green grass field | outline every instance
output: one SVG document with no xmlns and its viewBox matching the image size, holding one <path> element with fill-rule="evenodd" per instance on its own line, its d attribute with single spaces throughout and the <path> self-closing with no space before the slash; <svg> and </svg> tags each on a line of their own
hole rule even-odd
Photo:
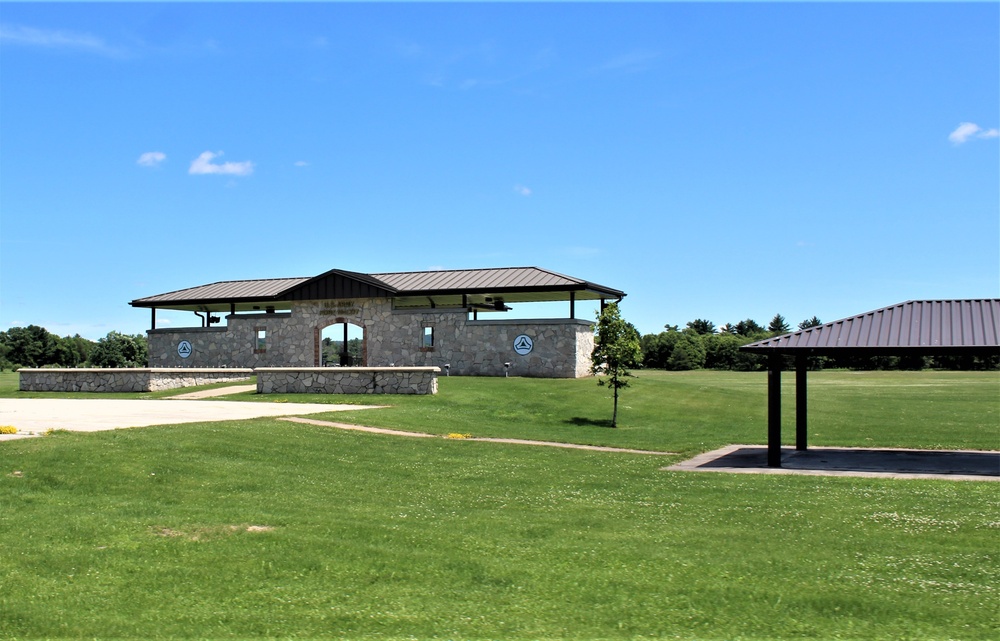
<svg viewBox="0 0 1000 641">
<path fill-rule="evenodd" d="M 45 438 L 0 442 L 0 638 L 35 638 L 672 639 L 997 639 L 1000 577 L 1000 483 L 664 472 L 659 468 L 681 458 L 587 452 L 441 439 L 402 439 L 263 419 L 82 434 L 59 432 Z M 638 447 L 691 454 L 735 442 L 764 443 L 766 382 L 763 374 L 643 372 L 623 394 L 619 429 L 609 430 L 610 398 L 594 381 L 464 378 L 443 379 L 437 397 L 251 398 L 259 402 L 304 401 L 392 402 L 393 408 L 321 416 L 329 419 L 439 433 L 456 432 Z M 1000 438 L 1000 373 L 912 372 L 820 372 L 809 379 L 812 444 L 998 449 Z M 793 387 L 788 385 L 786 436 L 791 437 Z"/>
</svg>

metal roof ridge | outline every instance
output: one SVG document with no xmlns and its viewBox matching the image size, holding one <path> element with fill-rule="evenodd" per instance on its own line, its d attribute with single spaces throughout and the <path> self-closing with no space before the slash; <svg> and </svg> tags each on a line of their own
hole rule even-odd
<svg viewBox="0 0 1000 641">
<path fill-rule="evenodd" d="M 315 281 L 331 274 L 337 274 L 361 280 L 371 281 L 390 291 L 396 291 L 393 287 L 378 278 L 374 275 L 369 273 L 351 271 L 338 268 L 333 268 L 315 276 L 308 277 L 305 282 Z"/>
<path fill-rule="evenodd" d="M 395 272 L 376 272 L 368 275 L 373 276 L 380 276 L 411 274 L 430 274 L 443 273 L 468 272 L 501 271 L 528 269 L 534 269 L 554 274 L 555 272 L 534 266 L 511 267 L 468 268 L 459 268 L 435 270 L 411 270 Z"/>
</svg>

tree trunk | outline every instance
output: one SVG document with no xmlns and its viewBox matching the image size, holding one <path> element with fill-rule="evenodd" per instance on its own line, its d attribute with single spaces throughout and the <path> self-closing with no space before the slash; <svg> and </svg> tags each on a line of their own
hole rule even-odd
<svg viewBox="0 0 1000 641">
<path fill-rule="evenodd" d="M 618 397 L 618 386 L 614 386 L 614 392 L 613 415 L 611 427 L 616 429 L 617 425 L 617 419 Z"/>
</svg>

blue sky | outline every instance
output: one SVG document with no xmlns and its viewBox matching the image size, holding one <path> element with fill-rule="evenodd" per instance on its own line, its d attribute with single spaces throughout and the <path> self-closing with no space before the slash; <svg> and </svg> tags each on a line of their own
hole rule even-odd
<svg viewBox="0 0 1000 641">
<path fill-rule="evenodd" d="M 31 324 L 96 339 L 113 330 L 139 334 L 149 326 L 149 312 L 127 306 L 132 299 L 220 280 L 315 275 L 333 268 L 364 272 L 535 265 L 624 290 L 623 314 L 645 334 L 703 317 L 719 325 L 750 317 L 765 325 L 776 312 L 793 324 L 814 315 L 828 321 L 910 299 L 997 297 L 1000 282 L 1000 4 L 18 4 L 0 3 L 0 328 Z M 160 324 L 197 325 L 194 315 L 163 316 Z"/>
</svg>

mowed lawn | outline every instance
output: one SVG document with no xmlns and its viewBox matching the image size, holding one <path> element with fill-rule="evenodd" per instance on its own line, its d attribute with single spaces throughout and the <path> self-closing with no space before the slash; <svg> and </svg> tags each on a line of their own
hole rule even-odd
<svg viewBox="0 0 1000 641">
<path fill-rule="evenodd" d="M 61 638 L 637 639 L 997 639 L 1000 602 L 1000 483 L 664 472 L 660 468 L 681 458 L 579 451 L 444 439 L 407 439 L 264 419 L 49 436 L 0 444 L 0 638 Z M 693 454 L 729 443 L 763 443 L 765 434 L 765 374 L 639 372 L 634 387 L 623 391 L 619 430 L 604 427 L 611 410 L 608 392 L 593 381 L 443 378 L 438 397 L 348 397 L 336 400 L 393 403 L 393 408 L 324 415 L 320 418 L 423 431 L 595 443 Z M 1000 449 L 1000 373 L 819 372 L 810 376 L 811 443 L 827 445 Z M 788 375 L 786 437 L 790 438 L 795 396 Z M 300 400 L 249 396 L 259 402 Z"/>
</svg>

